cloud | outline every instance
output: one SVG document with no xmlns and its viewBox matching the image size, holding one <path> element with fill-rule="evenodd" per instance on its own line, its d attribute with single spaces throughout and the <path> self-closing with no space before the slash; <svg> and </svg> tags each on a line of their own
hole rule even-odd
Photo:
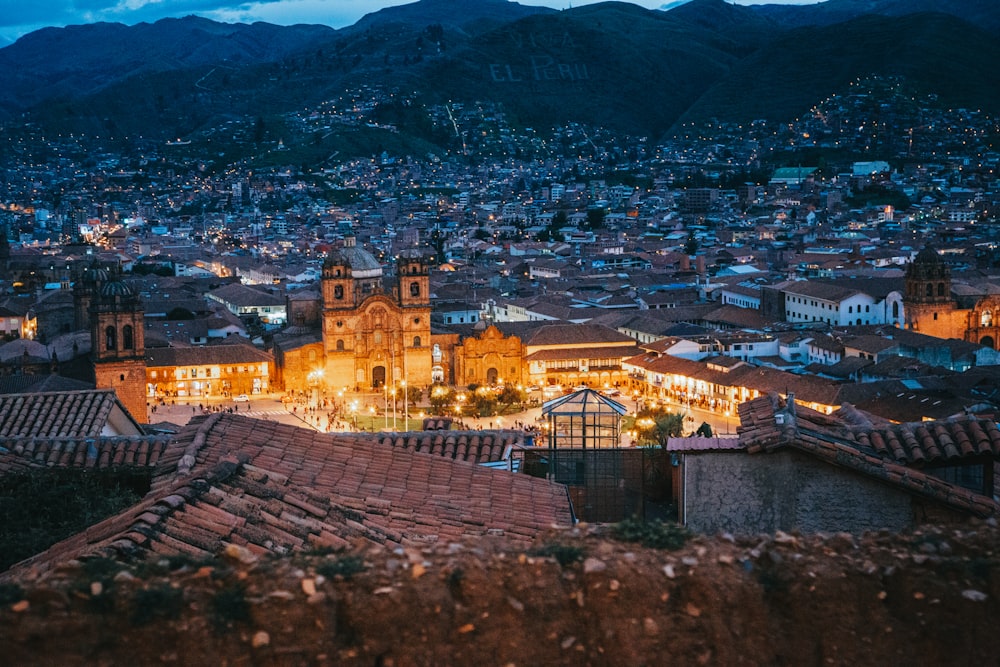
<svg viewBox="0 0 1000 667">
<path fill-rule="evenodd" d="M 282 0 L 238 3 L 227 6 L 219 7 L 213 11 L 202 13 L 206 17 L 221 21 L 234 22 L 246 22 L 261 21 L 284 25 L 295 23 L 307 23 L 328 25 L 334 27 L 343 27 L 354 23 L 365 14 L 387 6 L 403 4 L 406 0 L 386 0 L 374 2 L 370 0 Z"/>
</svg>

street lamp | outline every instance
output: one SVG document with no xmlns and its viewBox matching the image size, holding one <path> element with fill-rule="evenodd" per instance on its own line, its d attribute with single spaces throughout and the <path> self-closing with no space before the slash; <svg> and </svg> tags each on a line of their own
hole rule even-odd
<svg viewBox="0 0 1000 667">
<path fill-rule="evenodd" d="M 389 415 L 388 402 L 388 385 L 383 383 L 384 403 L 384 429 L 388 432 L 388 419 Z"/>
<path fill-rule="evenodd" d="M 405 378 L 399 383 L 401 384 L 404 400 L 404 408 L 403 412 L 404 420 L 404 430 L 409 430 L 408 417 L 408 393 Z"/>
<path fill-rule="evenodd" d="M 393 431 L 397 431 L 397 422 L 396 405 L 397 401 L 396 394 L 396 387 L 394 386 L 390 392 L 393 400 L 392 409 Z"/>
</svg>

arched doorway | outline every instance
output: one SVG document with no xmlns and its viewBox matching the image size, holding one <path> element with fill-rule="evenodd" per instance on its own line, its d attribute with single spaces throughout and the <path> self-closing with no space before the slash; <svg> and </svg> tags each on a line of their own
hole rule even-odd
<svg viewBox="0 0 1000 667">
<path fill-rule="evenodd" d="M 996 349 L 995 339 L 991 336 L 985 336 L 980 339 L 980 344 L 984 346 L 992 349 Z"/>
<path fill-rule="evenodd" d="M 372 370 L 372 388 L 378 389 L 384 386 L 386 382 L 386 366 L 375 366 Z"/>
<path fill-rule="evenodd" d="M 490 367 L 487 371 L 487 383 L 491 385 L 496 384 L 499 376 L 498 370 L 494 367 Z"/>
</svg>

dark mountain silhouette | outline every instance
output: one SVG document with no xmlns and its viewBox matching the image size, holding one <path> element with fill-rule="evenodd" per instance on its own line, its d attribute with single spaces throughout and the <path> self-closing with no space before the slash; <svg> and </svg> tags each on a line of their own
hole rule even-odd
<svg viewBox="0 0 1000 667">
<path fill-rule="evenodd" d="M 88 95 L 130 78 L 152 72 L 172 72 L 200 66 L 223 66 L 235 69 L 263 62 L 273 62 L 329 39 L 336 32 L 325 26 L 297 26 L 286 28 L 265 23 L 243 24 L 226 24 L 192 16 L 182 19 L 164 19 L 152 24 L 142 23 L 131 27 L 116 23 L 100 23 L 62 28 L 47 28 L 28 34 L 0 51 L 0 104 L 5 108 L 26 108 L 47 99 Z"/>
<path fill-rule="evenodd" d="M 846 90 L 851 81 L 873 75 L 901 77 L 917 92 L 937 94 L 953 105 L 1000 110 L 1000 98 L 993 93 L 1000 85 L 1000 73 L 991 65 L 1000 59 L 1000 42 L 994 36 L 952 16 L 924 13 L 895 18 L 870 15 L 832 26 L 800 28 L 788 31 L 739 62 L 684 114 L 682 121 L 712 117 L 738 121 L 750 118 L 783 120 L 806 111 L 809 106 L 833 93 Z"/>
<path fill-rule="evenodd" d="M 752 6 L 755 12 L 787 27 L 797 27 L 813 25 L 832 25 L 866 15 L 876 15 L 888 17 L 902 17 L 910 14 L 929 12 L 946 13 L 962 19 L 985 30 L 1000 30 L 1000 14 L 995 0 L 828 0 L 814 5 L 787 5 L 769 4 Z"/>
<path fill-rule="evenodd" d="M 558 11 L 498 0 L 422 0 L 370 13 L 353 26 L 339 30 L 318 26 L 229 25 L 193 17 L 137 25 L 99 24 L 37 31 L 0 50 L 0 119 L 28 111 L 29 118 L 54 131 L 170 138 L 208 130 L 228 120 L 301 111 L 352 90 L 380 88 L 407 94 L 422 103 L 490 101 L 500 104 L 518 124 L 543 125 L 573 121 L 654 136 L 667 132 L 681 119 L 791 119 L 860 76 L 904 76 L 916 90 L 937 93 L 942 102 L 1000 111 L 1000 87 L 991 65 L 998 61 L 994 26 L 1000 25 L 1000 3 L 983 0 L 871 0 L 835 0 L 807 6 L 737 6 L 721 0 L 693 0 L 666 11 L 647 10 L 630 3 L 606 2 Z M 401 131 L 426 141 L 428 124 L 413 107 L 394 121 Z M 913 12 L 933 5 L 936 12 Z"/>
<path fill-rule="evenodd" d="M 487 26 L 500 25 L 529 16 L 539 14 L 553 14 L 558 12 L 550 8 L 521 5 L 516 2 L 504 0 L 423 0 L 382 9 L 366 15 L 351 27 L 345 28 L 345 32 L 362 31 L 386 24 L 399 23 L 423 26 L 436 24 L 454 29 L 473 32 L 482 31 Z"/>
</svg>

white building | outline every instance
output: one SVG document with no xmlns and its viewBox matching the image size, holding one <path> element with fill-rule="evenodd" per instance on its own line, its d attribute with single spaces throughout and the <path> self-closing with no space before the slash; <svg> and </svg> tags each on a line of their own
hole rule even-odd
<svg viewBox="0 0 1000 667">
<path fill-rule="evenodd" d="M 885 324 L 901 325 L 904 321 L 903 298 L 899 291 L 891 291 L 881 300 L 859 290 L 826 283 L 807 281 L 798 281 L 785 284 L 782 288 L 784 299 L 785 320 L 794 323 L 821 322 L 834 326 Z"/>
</svg>

